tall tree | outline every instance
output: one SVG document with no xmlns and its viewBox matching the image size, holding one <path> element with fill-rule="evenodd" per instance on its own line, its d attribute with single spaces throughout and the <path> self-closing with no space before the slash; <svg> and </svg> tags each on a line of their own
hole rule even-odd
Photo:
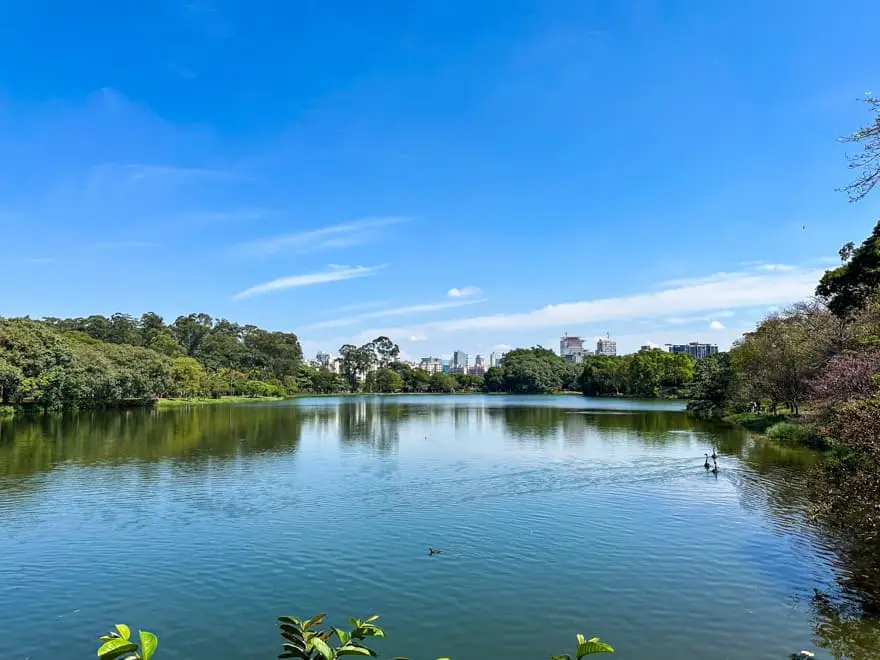
<svg viewBox="0 0 880 660">
<path fill-rule="evenodd" d="M 187 355 L 192 357 L 197 355 L 202 343 L 213 328 L 213 320 L 209 315 L 202 313 L 195 313 L 185 316 L 179 316 L 170 327 L 171 332 L 175 339 L 180 343 Z"/>
<path fill-rule="evenodd" d="M 839 267 L 825 272 L 816 289 L 816 295 L 825 301 L 829 309 L 836 315 L 843 318 L 864 307 L 880 286 L 880 222 L 878 222 L 871 233 L 858 248 L 852 248 L 852 244 L 848 244 L 840 251 L 843 262 Z"/>
</svg>

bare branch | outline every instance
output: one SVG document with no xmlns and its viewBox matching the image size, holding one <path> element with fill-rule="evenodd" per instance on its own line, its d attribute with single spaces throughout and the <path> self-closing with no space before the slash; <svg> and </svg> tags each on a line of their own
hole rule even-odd
<svg viewBox="0 0 880 660">
<path fill-rule="evenodd" d="M 855 202 L 864 198 L 880 180 L 880 98 L 875 98 L 869 92 L 863 100 L 868 104 L 871 112 L 876 113 L 872 124 L 861 128 L 850 136 L 840 138 L 841 142 L 863 143 L 863 151 L 855 155 L 847 155 L 850 169 L 860 170 L 859 176 L 851 183 L 842 189 L 848 194 L 850 202 Z"/>
</svg>

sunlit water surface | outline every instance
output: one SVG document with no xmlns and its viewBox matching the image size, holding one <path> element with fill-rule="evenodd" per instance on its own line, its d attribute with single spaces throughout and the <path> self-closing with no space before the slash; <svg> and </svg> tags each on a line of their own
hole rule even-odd
<svg viewBox="0 0 880 660">
<path fill-rule="evenodd" d="M 425 658 L 537 660 L 573 650 L 575 633 L 597 635 L 615 645 L 618 659 L 660 660 L 730 658 L 779 660 L 802 648 L 827 658 L 834 631 L 818 622 L 810 604 L 814 589 L 834 590 L 835 557 L 803 520 L 805 471 L 814 454 L 753 441 L 746 432 L 696 423 L 676 403 L 596 400 L 577 397 L 422 396 L 322 399 L 15 420 L 0 425 L 0 658 L 93 658 L 98 636 L 118 620 L 160 635 L 160 659 L 275 658 L 280 648 L 275 619 L 280 613 L 306 616 L 322 610 L 341 623 L 350 615 L 380 614 L 390 636 L 379 645 L 382 654 Z M 718 477 L 703 470 L 704 454 L 716 446 L 720 455 Z M 428 546 L 444 550 L 429 558 Z"/>
</svg>

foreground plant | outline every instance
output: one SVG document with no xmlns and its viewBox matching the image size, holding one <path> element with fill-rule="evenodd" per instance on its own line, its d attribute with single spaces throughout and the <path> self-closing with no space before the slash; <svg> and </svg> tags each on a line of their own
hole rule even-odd
<svg viewBox="0 0 880 660">
<path fill-rule="evenodd" d="M 588 640 L 582 635 L 578 633 L 577 638 L 577 644 L 575 656 L 578 660 L 588 655 L 603 653 L 613 653 L 614 649 L 608 644 L 600 641 L 597 636 Z M 549 660 L 572 660 L 572 656 L 568 654 L 552 656 Z"/>
<path fill-rule="evenodd" d="M 365 643 L 368 638 L 386 637 L 385 631 L 375 623 L 379 617 L 374 615 L 362 621 L 355 618 L 348 619 L 353 627 L 349 631 L 333 626 L 323 629 L 319 628 L 323 623 L 326 615 L 322 613 L 305 620 L 290 616 L 279 617 L 280 633 L 283 639 L 282 651 L 277 658 L 286 659 L 293 658 L 301 660 L 334 660 L 346 656 L 377 657 L 377 652 Z M 139 630 L 139 644 L 131 640 L 131 632 L 128 626 L 116 623 L 116 630 L 100 638 L 102 643 L 97 653 L 100 660 L 150 660 L 158 645 L 158 639 L 154 634 Z M 596 637 L 588 640 L 578 633 L 575 657 L 579 660 L 588 655 L 614 652 L 613 648 Z M 549 660 L 572 660 L 572 655 L 554 655 Z M 406 658 L 395 658 L 392 660 L 409 660 Z M 441 658 L 437 660 L 449 660 L 449 658 Z"/>
<path fill-rule="evenodd" d="M 150 632 L 139 630 L 139 643 L 132 641 L 130 628 L 124 624 L 116 624 L 115 630 L 100 638 L 102 643 L 97 652 L 97 656 L 102 660 L 149 660 L 155 652 L 158 645 L 158 637 Z"/>
</svg>

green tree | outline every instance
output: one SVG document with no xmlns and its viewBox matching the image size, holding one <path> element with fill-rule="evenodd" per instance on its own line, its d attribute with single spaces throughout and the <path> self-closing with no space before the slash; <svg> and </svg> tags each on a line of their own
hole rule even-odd
<svg viewBox="0 0 880 660">
<path fill-rule="evenodd" d="M 825 272 L 816 289 L 816 295 L 823 300 L 834 314 L 840 317 L 846 317 L 865 306 L 880 286 L 880 222 L 877 222 L 870 236 L 857 248 L 847 250 L 852 244 L 845 245 L 841 252 L 843 262 L 839 267 Z"/>
<path fill-rule="evenodd" d="M 207 374 L 203 366 L 196 359 L 189 357 L 179 357 L 173 360 L 171 372 L 173 388 L 175 393 L 179 396 L 188 397 L 194 397 L 201 393 L 206 379 Z"/>
<path fill-rule="evenodd" d="M 185 350 L 168 331 L 162 331 L 152 336 L 147 346 L 148 348 L 169 357 L 179 357 L 185 355 Z"/>
<path fill-rule="evenodd" d="M 453 393 L 456 389 L 456 379 L 449 375 L 442 373 L 433 373 L 430 378 L 429 391 L 436 393 Z"/>
<path fill-rule="evenodd" d="M 204 340 L 213 329 L 213 320 L 209 315 L 202 313 L 194 313 L 186 316 L 179 316 L 170 327 L 171 334 L 183 348 L 187 356 L 193 357 L 197 355 Z"/>
<path fill-rule="evenodd" d="M 368 391 L 380 393 L 394 393 L 399 392 L 404 388 L 404 383 L 403 379 L 397 371 L 386 367 L 382 367 L 368 375 L 366 383 Z"/>
<path fill-rule="evenodd" d="M 688 402 L 688 409 L 698 416 L 707 418 L 720 417 L 725 413 L 733 401 L 735 384 L 735 379 L 730 353 L 719 353 L 697 361 L 695 368 L 691 396 Z"/>
</svg>

